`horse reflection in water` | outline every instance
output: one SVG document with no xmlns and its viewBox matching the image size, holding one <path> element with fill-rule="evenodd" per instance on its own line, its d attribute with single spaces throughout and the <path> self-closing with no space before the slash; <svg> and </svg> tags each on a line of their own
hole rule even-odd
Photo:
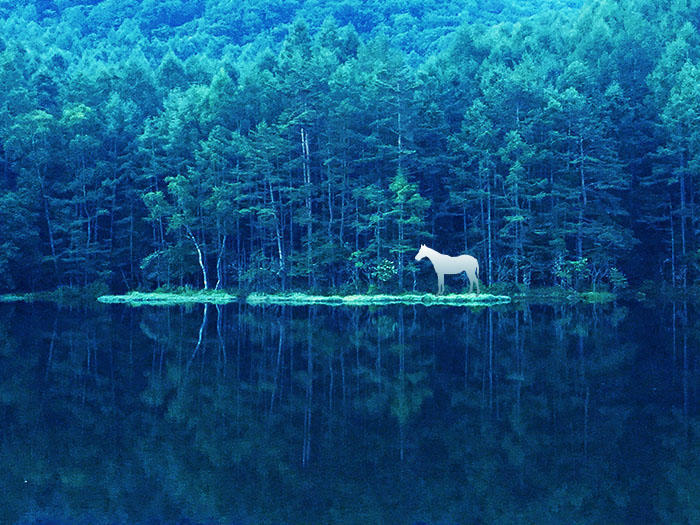
<svg viewBox="0 0 700 525">
<path fill-rule="evenodd" d="M 444 293 L 444 274 L 459 274 L 465 271 L 470 283 L 469 293 L 472 293 L 474 284 L 476 284 L 477 293 L 480 293 L 478 280 L 479 268 L 477 259 L 469 255 L 462 255 L 454 257 L 442 254 L 430 248 L 425 245 L 421 245 L 419 252 L 415 256 L 415 260 L 421 260 L 426 257 L 430 260 L 434 268 L 438 278 L 438 294 Z"/>
</svg>

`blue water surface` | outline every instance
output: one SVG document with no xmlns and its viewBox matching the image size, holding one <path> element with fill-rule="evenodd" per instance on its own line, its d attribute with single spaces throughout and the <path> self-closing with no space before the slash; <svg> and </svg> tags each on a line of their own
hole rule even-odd
<svg viewBox="0 0 700 525">
<path fill-rule="evenodd" d="M 5 523 L 575 523 L 699 523 L 700 465 L 697 328 L 692 304 L 526 305 L 477 309 L 449 307 L 252 307 L 245 305 L 143 308 L 109 306 L 70 308 L 39 304 L 0 305 L 0 522 Z"/>
</svg>

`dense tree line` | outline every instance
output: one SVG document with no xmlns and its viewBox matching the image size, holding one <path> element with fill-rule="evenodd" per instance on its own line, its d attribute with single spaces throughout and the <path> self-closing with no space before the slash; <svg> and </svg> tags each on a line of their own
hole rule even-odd
<svg viewBox="0 0 700 525">
<path fill-rule="evenodd" d="M 184 285 L 249 289 L 412 287 L 420 273 L 411 256 L 422 241 L 445 253 L 468 252 L 480 258 L 482 280 L 525 285 L 622 286 L 626 280 L 662 279 L 675 286 L 692 285 L 699 277 L 700 134 L 696 125 L 700 106 L 700 4 L 695 0 L 671 2 L 594 0 L 580 7 L 562 2 L 557 9 L 540 10 L 536 4 L 494 2 L 480 12 L 473 2 L 393 3 L 245 2 L 140 2 L 117 0 L 70 6 L 60 1 L 1 7 L 0 35 L 0 288 L 25 290 L 105 281 L 112 289 Z"/>
</svg>

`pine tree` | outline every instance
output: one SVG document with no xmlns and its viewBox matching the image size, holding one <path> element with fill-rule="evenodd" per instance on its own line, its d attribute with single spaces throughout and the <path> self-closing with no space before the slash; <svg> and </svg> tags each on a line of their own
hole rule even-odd
<svg viewBox="0 0 700 525">
<path fill-rule="evenodd" d="M 400 168 L 389 186 L 392 196 L 393 209 L 387 214 L 392 220 L 396 227 L 396 237 L 391 244 L 389 251 L 395 255 L 397 259 L 398 285 L 400 290 L 404 289 L 405 258 L 407 253 L 415 251 L 420 242 L 428 234 L 425 230 L 425 213 L 430 205 L 430 201 L 421 196 L 417 188 L 417 184 L 409 182 Z"/>
</svg>

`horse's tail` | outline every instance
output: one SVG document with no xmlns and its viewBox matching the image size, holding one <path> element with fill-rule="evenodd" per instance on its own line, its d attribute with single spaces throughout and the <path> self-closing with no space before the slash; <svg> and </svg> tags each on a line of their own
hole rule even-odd
<svg viewBox="0 0 700 525">
<path fill-rule="evenodd" d="M 476 264 L 476 276 L 478 280 L 479 277 L 479 264 L 477 259 Z"/>
</svg>

